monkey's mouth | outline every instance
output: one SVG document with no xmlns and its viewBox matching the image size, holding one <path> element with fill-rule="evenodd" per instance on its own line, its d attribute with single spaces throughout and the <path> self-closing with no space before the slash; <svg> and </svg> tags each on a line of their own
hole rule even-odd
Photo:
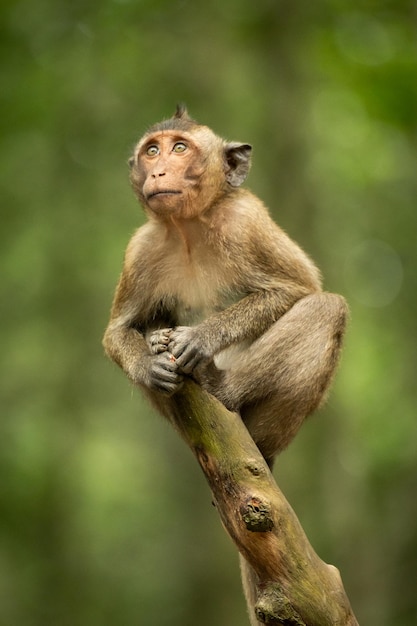
<svg viewBox="0 0 417 626">
<path fill-rule="evenodd" d="M 147 198 L 149 200 L 148 201 L 153 198 L 158 196 L 169 195 L 179 195 L 183 192 L 179 191 L 173 190 L 159 190 L 149 194 Z"/>
</svg>

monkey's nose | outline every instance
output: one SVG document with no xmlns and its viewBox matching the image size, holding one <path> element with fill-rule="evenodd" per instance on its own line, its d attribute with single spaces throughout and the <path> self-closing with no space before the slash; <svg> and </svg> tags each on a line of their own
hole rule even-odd
<svg viewBox="0 0 417 626">
<path fill-rule="evenodd" d="M 167 174 L 164 172 L 158 172 L 160 173 L 156 173 L 152 174 L 152 178 L 155 178 L 164 176 Z"/>
</svg>

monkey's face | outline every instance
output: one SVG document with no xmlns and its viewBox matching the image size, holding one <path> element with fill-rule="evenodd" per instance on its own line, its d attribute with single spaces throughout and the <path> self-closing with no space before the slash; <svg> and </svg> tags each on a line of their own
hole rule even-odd
<svg viewBox="0 0 417 626">
<path fill-rule="evenodd" d="M 219 150 L 210 151 L 204 133 L 167 130 L 145 136 L 139 144 L 131 161 L 131 182 L 141 202 L 154 213 L 160 216 L 174 215 L 178 217 L 189 218 L 201 213 L 212 201 L 216 185 L 212 182 L 224 177 L 222 170 L 222 163 L 214 156 Z M 213 134 L 210 138 L 212 143 L 218 138 Z M 213 177 L 213 169 L 217 169 L 219 175 Z M 210 154 L 210 159 L 207 158 L 207 150 Z"/>
</svg>

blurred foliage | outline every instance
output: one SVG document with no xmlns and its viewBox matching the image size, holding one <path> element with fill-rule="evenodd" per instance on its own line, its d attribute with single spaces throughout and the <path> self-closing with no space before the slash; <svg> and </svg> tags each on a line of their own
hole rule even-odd
<svg viewBox="0 0 417 626">
<path fill-rule="evenodd" d="M 416 4 L 408 0 L 342 1 L 216 0 L 204 3 L 187 0 L 104 0 L 100 3 L 62 0 L 3 0 L 1 14 L 2 59 L 0 180 L 1 184 L 1 346 L 0 623 L 14 626 L 171 625 L 246 624 L 235 551 L 210 504 L 210 493 L 192 456 L 174 432 L 154 415 L 117 369 L 104 359 L 100 343 L 127 240 L 143 218 L 127 182 L 126 160 L 134 143 L 148 125 L 172 113 L 178 100 L 187 102 L 192 115 L 228 138 L 251 142 L 256 149 L 249 186 L 266 201 L 276 219 L 320 263 L 327 288 L 346 294 L 353 312 L 343 362 L 327 407 L 308 423 L 277 465 L 276 475 L 320 557 L 338 566 L 360 624 L 411 626 L 417 622 L 416 577 L 417 560 L 416 493 L 417 485 L 416 386 L 417 164 L 417 79 Z"/>
</svg>

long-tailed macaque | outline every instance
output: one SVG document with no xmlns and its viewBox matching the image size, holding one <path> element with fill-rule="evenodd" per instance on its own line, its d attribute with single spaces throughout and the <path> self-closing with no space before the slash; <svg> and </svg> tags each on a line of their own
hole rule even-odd
<svg viewBox="0 0 417 626">
<path fill-rule="evenodd" d="M 275 456 L 292 440 L 306 417 L 319 406 L 337 364 L 348 309 L 342 296 L 322 292 L 319 271 L 305 253 L 273 222 L 261 201 L 248 190 L 240 188 L 250 168 L 251 145 L 222 140 L 208 128 L 191 119 L 184 107 L 179 107 L 172 118 L 152 126 L 139 141 L 129 162 L 133 188 L 149 219 L 133 236 L 127 248 L 122 276 L 117 288 L 109 324 L 103 341 L 107 354 L 122 368 L 133 383 L 143 388 L 162 413 L 169 407 L 170 396 L 178 390 L 185 376 L 191 376 L 231 410 L 238 411 L 267 462 L 271 465 Z"/>
<path fill-rule="evenodd" d="M 261 201 L 249 191 L 240 188 L 250 168 L 251 146 L 245 143 L 227 142 L 189 117 L 185 108 L 179 107 L 172 118 L 152 126 L 139 141 L 129 162 L 133 188 L 149 219 L 133 236 L 127 248 L 123 271 L 116 292 L 110 320 L 103 342 L 107 353 L 125 372 L 131 381 L 143 389 L 160 412 L 168 415 L 172 395 L 181 387 L 185 376 L 191 376 L 229 409 L 239 413 L 270 467 L 276 455 L 293 439 L 306 417 L 318 407 L 329 385 L 338 360 L 348 309 L 342 296 L 322 292 L 319 271 L 306 254 L 273 222 Z M 256 576 L 242 559 L 245 590 L 249 605 L 253 607 L 256 597 Z M 252 610 L 251 623 L 258 624 Z"/>
</svg>

